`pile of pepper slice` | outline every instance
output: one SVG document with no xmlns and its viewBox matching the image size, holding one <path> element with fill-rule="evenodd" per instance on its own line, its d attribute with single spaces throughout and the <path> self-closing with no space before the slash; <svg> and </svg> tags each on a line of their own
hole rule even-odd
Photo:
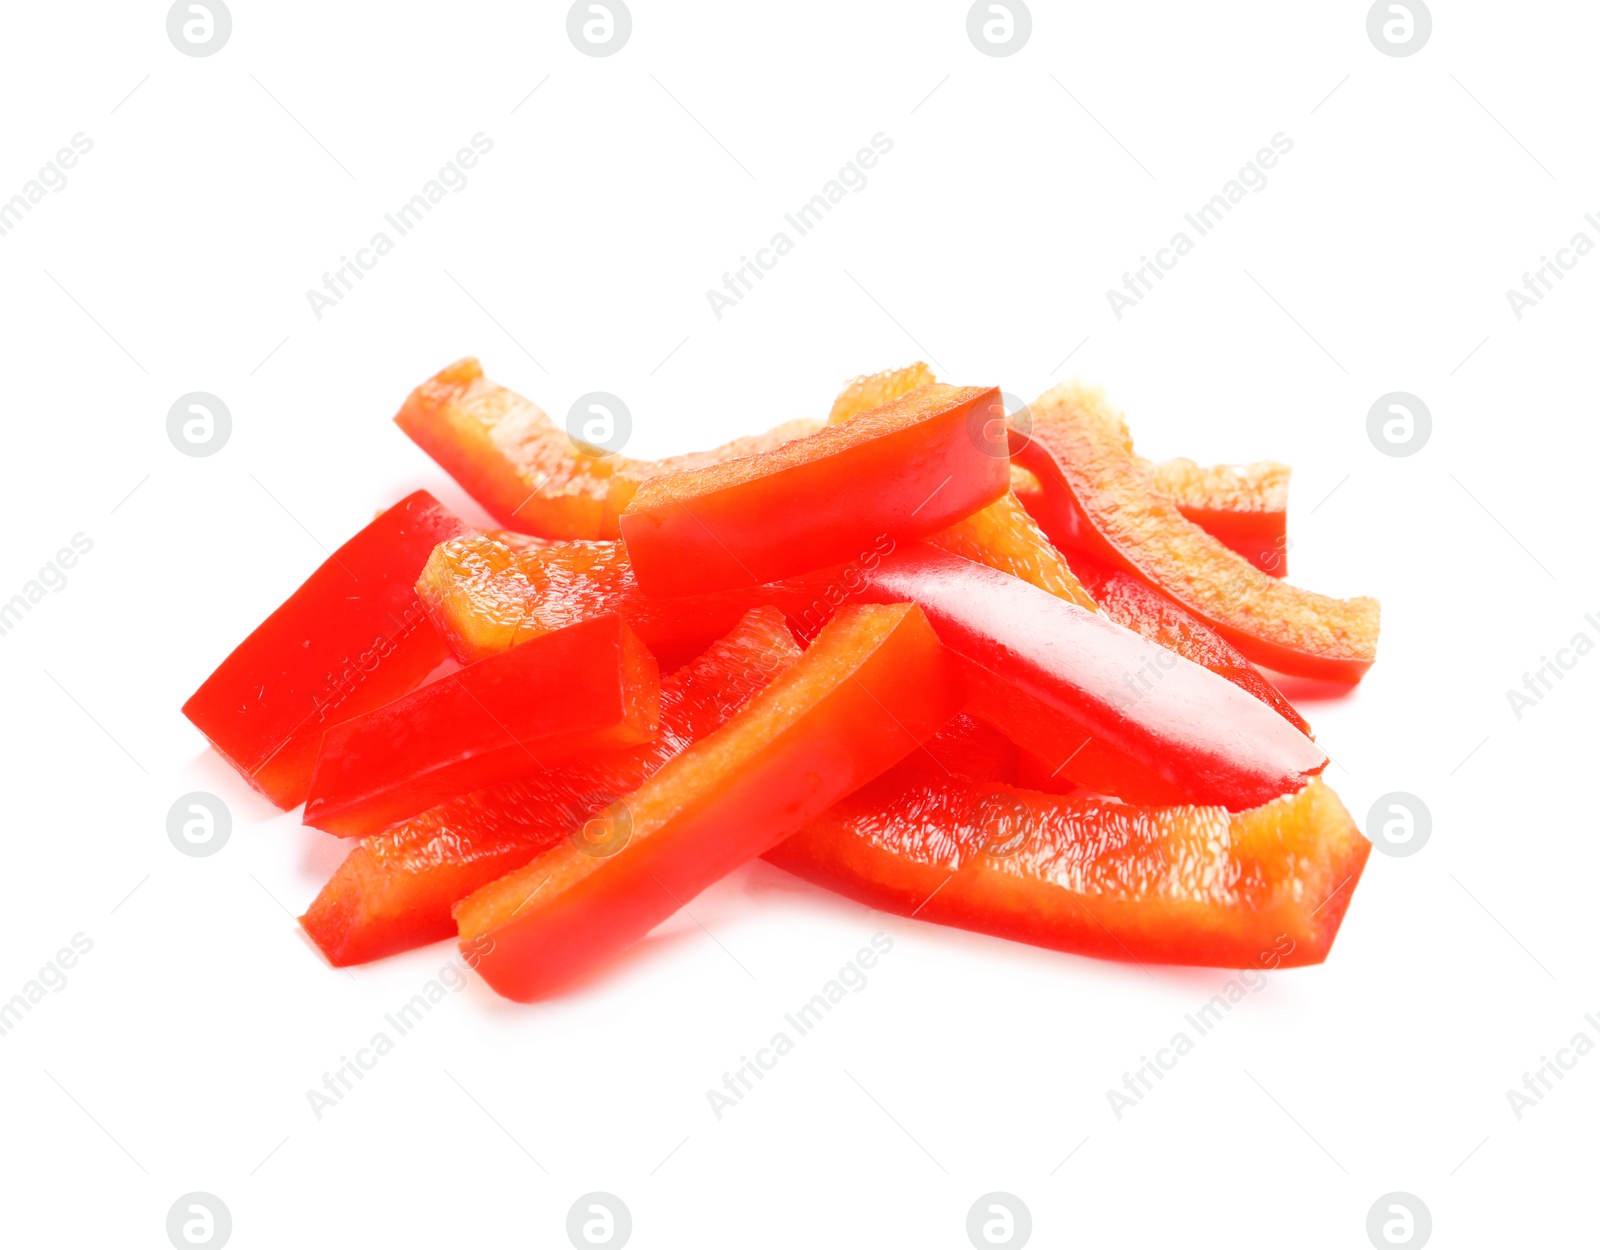
<svg viewBox="0 0 1600 1250">
<path fill-rule="evenodd" d="M 1322 962 L 1338 930 L 1371 848 L 1321 775 L 1329 759 L 1265 671 L 1353 684 L 1374 661 L 1377 602 L 1321 596 L 1283 582 L 1288 468 L 1274 463 L 1210 467 L 1136 457 L 1123 419 L 1096 390 L 1064 385 L 1008 419 L 997 388 L 944 386 L 921 364 L 851 381 L 824 421 L 796 421 L 710 451 L 647 463 L 575 442 L 533 404 L 493 382 L 469 357 L 413 391 L 395 419 L 504 529 L 476 529 L 420 490 L 395 504 L 345 544 L 224 660 L 182 709 L 229 763 L 274 803 L 353 844 L 300 922 L 333 965 L 360 963 L 454 936 L 493 989 L 520 1002 L 546 998 L 590 978 L 708 886 L 755 857 L 881 910 L 1107 959 L 1238 967 Z"/>
</svg>

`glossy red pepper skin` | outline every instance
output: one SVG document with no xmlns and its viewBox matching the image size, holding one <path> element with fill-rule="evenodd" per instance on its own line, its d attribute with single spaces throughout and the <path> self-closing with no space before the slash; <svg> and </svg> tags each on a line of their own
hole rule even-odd
<svg viewBox="0 0 1600 1250">
<path fill-rule="evenodd" d="M 1233 815 L 1219 808 L 1133 806 L 1090 797 L 1061 797 L 951 774 L 915 756 L 841 802 L 766 854 L 770 863 L 876 909 L 1082 955 L 1125 961 L 1263 969 L 1319 963 L 1327 958 L 1371 848 L 1333 792 L 1321 779 L 1259 808 Z"/>
<path fill-rule="evenodd" d="M 638 744 L 655 737 L 660 715 L 659 677 L 655 658 L 616 615 L 605 615 L 541 636 L 423 686 L 393 702 L 334 727 L 324 737 L 305 808 L 304 823 L 343 836 L 371 834 L 454 797 L 589 754 Z"/>
<path fill-rule="evenodd" d="M 326 729 L 408 692 L 448 658 L 445 645 L 428 622 L 413 586 L 436 544 L 467 532 L 467 527 L 424 490 L 398 501 L 338 549 L 230 654 L 183 705 L 183 713 L 246 780 L 281 808 L 290 809 L 305 798 L 319 743 Z"/>
<path fill-rule="evenodd" d="M 688 471 L 657 476 L 641 483 L 620 520 L 621 532 L 641 587 L 650 595 L 674 598 L 771 582 L 860 558 L 880 535 L 901 543 L 932 534 L 999 498 L 1008 489 L 1009 473 L 998 390 L 930 385 L 834 426 L 761 454 Z"/>
<path fill-rule="evenodd" d="M 333 964 L 340 966 L 368 961 L 457 934 L 451 908 L 465 896 L 523 865 L 568 837 L 572 830 L 642 784 L 674 756 L 719 728 L 801 654 L 776 608 L 752 610 L 723 638 L 662 682 L 660 732 L 651 742 L 606 752 L 454 799 L 357 844 L 300 919 L 303 927 Z"/>
<path fill-rule="evenodd" d="M 1101 611 L 1117 623 L 1217 673 L 1272 708 L 1303 733 L 1310 734 L 1310 726 L 1277 687 L 1227 641 L 1191 613 L 1132 575 L 1076 552 L 1071 560 L 1072 568 Z"/>
<path fill-rule="evenodd" d="M 868 575 L 858 597 L 879 602 L 915 602 L 924 609 L 944 644 L 959 658 L 968 689 L 968 708 L 1032 752 L 1054 762 L 1058 771 L 1089 788 L 1133 802 L 1215 804 L 1237 812 L 1299 789 L 1327 765 L 1327 756 L 1284 717 L 1225 678 L 1112 622 L 1016 578 L 923 544 L 914 544 L 883 559 Z"/>
<path fill-rule="evenodd" d="M 955 713 L 959 694 L 944 651 L 919 608 L 904 605 L 849 605 L 825 627 L 805 654 L 722 728 L 675 758 L 638 789 L 614 806 L 592 842 L 569 841 L 466 899 L 455 910 L 463 950 L 474 953 L 478 972 L 502 995 L 525 1002 L 553 994 L 612 959 L 716 880 L 757 855 L 926 741 Z"/>
<path fill-rule="evenodd" d="M 1277 672 L 1320 680 L 1357 682 L 1374 661 L 1379 631 L 1379 604 L 1372 598 L 1337 599 L 1302 589 L 1269 576 L 1188 519 L 1156 489 L 1151 473 L 1131 452 L 1125 423 L 1097 392 L 1064 385 L 1048 392 L 1028 408 L 1034 425 L 1028 436 L 1012 431 L 1012 453 L 1042 484 L 1039 521 L 1056 545 L 1080 550 L 1126 571 L 1173 598 L 1253 661 Z"/>
</svg>

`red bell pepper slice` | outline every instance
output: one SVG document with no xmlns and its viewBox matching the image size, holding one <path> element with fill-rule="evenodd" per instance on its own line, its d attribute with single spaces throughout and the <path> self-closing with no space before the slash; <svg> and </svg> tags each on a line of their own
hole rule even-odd
<svg viewBox="0 0 1600 1250">
<path fill-rule="evenodd" d="M 1326 754 L 1281 715 L 1221 676 L 1112 622 L 1020 580 L 923 544 L 914 544 L 883 559 L 866 577 L 859 597 L 875 601 L 914 602 L 924 608 L 943 642 L 960 658 L 972 710 L 1035 753 L 1056 761 L 1058 770 L 1089 788 L 1134 802 L 1192 802 L 1242 810 L 1299 789 L 1328 764 Z"/>
<path fill-rule="evenodd" d="M 660 713 L 659 678 L 655 658 L 618 616 L 604 615 L 549 633 L 429 683 L 391 703 L 334 727 L 324 737 L 305 806 L 304 823 L 341 836 L 360 836 L 377 831 L 456 796 L 589 754 L 647 742 L 656 735 Z"/>
<path fill-rule="evenodd" d="M 436 544 L 468 531 L 467 527 L 425 491 L 417 491 L 393 505 L 332 554 L 293 594 L 240 643 L 183 705 L 183 713 L 249 783 L 284 810 L 304 800 L 318 747 L 325 729 L 408 692 L 448 658 L 445 645 L 428 623 L 413 585 Z"/>
<path fill-rule="evenodd" d="M 767 586 L 668 600 L 655 599 L 642 591 L 623 545 L 603 541 L 561 543 L 517 551 L 485 537 L 472 535 L 438 546 L 418 580 L 417 591 L 434 626 L 460 662 L 471 663 L 571 623 L 607 613 L 619 613 L 668 670 L 694 656 L 727 631 L 752 607 L 774 605 L 799 615 L 828 591 L 829 572 Z M 841 590 L 832 602 L 820 599 L 828 609 L 845 597 Z"/>
<path fill-rule="evenodd" d="M 621 518 L 621 531 L 641 587 L 651 595 L 667 597 L 705 593 L 770 582 L 859 558 L 880 534 L 900 543 L 932 534 L 998 498 L 1007 490 L 1009 460 L 993 437 L 1000 406 L 998 390 L 933 385 L 766 453 L 704 468 L 652 478 L 641 485 Z"/>
<path fill-rule="evenodd" d="M 682 753 L 610 810 L 593 834 L 564 844 L 465 899 L 455 909 L 463 948 L 477 956 L 477 969 L 498 993 L 523 1002 L 545 997 L 610 960 L 707 887 L 902 758 L 939 729 L 957 709 L 958 693 L 943 650 L 919 608 L 852 604 L 829 623 L 804 655 L 721 729 Z"/>
<path fill-rule="evenodd" d="M 1287 572 L 1287 496 L 1290 467 L 1270 460 L 1243 465 L 1201 466 L 1185 457 L 1151 463 L 1140 458 L 1138 462 L 1150 471 L 1155 491 L 1171 500 L 1181 514 L 1272 577 L 1284 577 Z M 1047 513 L 1038 476 L 1013 461 L 1011 487 L 1025 508 L 1043 522 Z"/>
<path fill-rule="evenodd" d="M 615 467 L 612 458 L 586 454 L 542 410 L 521 395 L 487 379 L 477 358 L 465 357 L 415 388 L 393 420 L 503 526 L 557 538 L 593 538 L 603 534 L 607 513 L 607 478 Z"/>
<path fill-rule="evenodd" d="M 719 728 L 801 654 L 776 608 L 750 611 L 729 634 L 661 683 L 660 731 L 652 742 L 611 751 L 451 800 L 355 846 L 300 920 L 306 931 L 335 966 L 365 962 L 456 934 L 453 904 L 546 851 L 616 799 L 638 788 L 672 757 Z"/>
<path fill-rule="evenodd" d="M 935 383 L 936 378 L 926 363 L 918 361 L 906 367 L 860 376 L 847 383 L 834 400 L 828 419 L 828 424 L 840 424 L 861 413 L 890 402 L 922 386 Z"/>
<path fill-rule="evenodd" d="M 1290 467 L 1266 460 L 1245 465 L 1202 466 L 1184 457 L 1160 462 L 1140 461 L 1151 471 L 1157 490 L 1173 501 L 1181 513 L 1270 575 L 1281 578 L 1287 571 L 1287 496 Z M 909 366 L 858 377 L 845 385 L 834 401 L 828 424 L 837 424 L 937 380 L 925 362 L 916 362 Z M 1031 512 L 1041 489 L 1036 475 L 1013 463 L 1011 470 L 1011 490 Z"/>
<path fill-rule="evenodd" d="M 1282 693 L 1233 646 L 1189 612 L 1133 576 L 1075 552 L 1073 566 L 1088 593 L 1111 620 L 1217 673 L 1271 707 L 1303 733 L 1311 732 L 1306 721 Z"/>
<path fill-rule="evenodd" d="M 1141 578 L 1209 625 L 1253 662 L 1290 675 L 1349 682 L 1358 681 L 1374 660 L 1379 623 L 1379 606 L 1373 598 L 1340 600 L 1302 590 L 1269 577 L 1187 519 L 1155 489 L 1150 475 L 1130 451 L 1125 425 L 1097 393 L 1059 386 L 1031 405 L 1032 433 L 1026 440 L 1013 433 L 1013 454 L 1042 481 L 1047 511 L 1045 529 L 1057 543 L 1080 548 Z"/>
<path fill-rule="evenodd" d="M 1185 457 L 1147 463 L 1156 491 L 1173 501 L 1181 514 L 1272 577 L 1284 577 L 1287 572 L 1287 501 L 1291 467 L 1274 461 L 1262 461 L 1249 464 L 1202 466 Z"/>
<path fill-rule="evenodd" d="M 1282 694 L 1234 648 L 1188 612 L 1131 577 L 1074 553 L 1074 565 L 1069 565 L 1013 493 L 1008 495 L 926 540 L 927 544 L 1011 574 L 1080 607 L 1104 611 L 1113 621 L 1219 674 L 1276 709 L 1302 732 L 1310 732 L 1305 721 Z"/>
<path fill-rule="evenodd" d="M 1074 571 L 1013 494 L 1008 492 L 993 503 L 926 539 L 929 545 L 1012 575 L 1090 611 L 1097 610 L 1095 601 L 1079 580 Z"/>
<path fill-rule="evenodd" d="M 553 539 L 616 539 L 619 535 L 617 520 L 640 482 L 652 476 L 755 454 L 814 431 L 820 423 L 801 419 L 760 434 L 737 439 L 718 448 L 657 461 L 640 461 L 590 448 L 575 441 L 530 400 L 484 377 L 480 362 L 470 356 L 452 364 L 414 390 L 393 420 L 503 526 Z"/>
<path fill-rule="evenodd" d="M 874 908 L 1067 952 L 1117 960 L 1242 968 L 1268 968 L 1320 963 L 1327 957 L 1371 848 L 1332 790 L 1317 778 L 1297 792 L 1240 814 L 1215 807 L 1136 807 L 1092 797 L 1061 797 L 952 774 L 917 755 L 847 798 L 767 853 L 768 862 Z"/>
<path fill-rule="evenodd" d="M 618 519 L 626 509 L 641 485 L 650 478 L 697 469 L 763 453 L 817 432 L 824 423 L 808 418 L 800 418 L 781 424 L 759 434 L 739 437 L 710 450 L 686 453 L 651 461 L 629 460 L 619 465 L 607 480 L 609 521 L 605 538 L 619 538 Z"/>
</svg>

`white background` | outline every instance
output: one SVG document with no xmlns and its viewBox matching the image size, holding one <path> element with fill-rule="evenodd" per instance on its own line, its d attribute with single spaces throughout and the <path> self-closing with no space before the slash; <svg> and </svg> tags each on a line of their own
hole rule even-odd
<svg viewBox="0 0 1600 1250">
<path fill-rule="evenodd" d="M 1600 658 L 1587 658 L 1519 722 L 1504 693 L 1600 611 L 1592 521 L 1597 257 L 1517 321 L 1504 294 L 1600 210 L 1594 5 L 1435 3 L 1430 43 L 1411 58 L 1380 56 L 1365 34 L 1365 3 L 1035 4 L 1031 41 L 1006 59 L 974 50 L 961 4 L 635 5 L 629 44 L 605 60 L 576 52 L 560 4 L 234 2 L 232 39 L 213 57 L 180 56 L 154 3 L 6 6 L 0 90 L 0 198 L 11 196 L 80 130 L 94 149 L 0 244 L 0 343 L 5 365 L 0 600 L 82 531 L 94 549 L 0 644 L 0 740 L 8 803 L 0 930 L 0 995 L 8 998 L 79 931 L 94 949 L 0 1044 L 0 1159 L 7 1244 L 160 1246 L 173 1199 L 203 1189 L 228 1204 L 235 1246 L 562 1246 L 567 1208 L 590 1189 L 618 1194 L 634 1214 L 633 1246 L 962 1246 L 973 1199 L 1003 1189 L 1032 1210 L 1033 1244 L 1359 1247 L 1374 1199 L 1400 1189 L 1426 1201 L 1438 1246 L 1552 1245 L 1588 1236 L 1600 1059 L 1589 1056 L 1519 1122 L 1505 1094 L 1600 1011 L 1594 932 L 1593 697 Z M 305 1096 L 454 954 L 448 943 L 345 973 L 328 969 L 293 923 L 345 849 L 266 805 L 210 753 L 177 708 L 229 649 L 374 511 L 419 485 L 482 517 L 388 420 L 412 385 L 464 353 L 559 416 L 584 391 L 615 391 L 634 413 L 633 455 L 679 452 L 825 410 L 847 376 L 928 357 L 942 378 L 1030 395 L 1073 374 L 1107 385 L 1147 455 L 1292 462 L 1292 581 L 1384 601 L 1379 662 L 1354 696 L 1302 702 L 1337 764 L 1329 776 L 1359 821 L 1381 793 L 1411 791 L 1432 810 L 1433 838 L 1412 858 L 1373 857 L 1327 966 L 1276 974 L 1119 1122 L 1105 1096 L 1230 975 L 1107 965 L 879 915 L 758 865 L 719 884 L 594 987 L 543 1007 L 510 1006 L 476 983 L 450 997 L 320 1123 Z M 879 929 L 895 947 L 851 997 L 719 1123 L 705 1095 Z M 1294 150 L 1137 308 L 1116 319 L 1104 295 L 1281 130 Z M 305 296 L 478 131 L 495 146 L 447 200 L 319 322 Z M 744 301 L 717 320 L 705 295 L 881 130 L 894 150 Z M 166 839 L 167 808 L 192 789 L 221 795 L 236 823 L 221 853 L 186 859 Z M 193 389 L 223 397 L 235 427 L 219 455 L 189 459 L 166 440 L 167 407 Z M 1368 406 L 1393 389 L 1422 396 L 1435 424 L 1419 455 L 1381 456 L 1364 433 Z"/>
</svg>

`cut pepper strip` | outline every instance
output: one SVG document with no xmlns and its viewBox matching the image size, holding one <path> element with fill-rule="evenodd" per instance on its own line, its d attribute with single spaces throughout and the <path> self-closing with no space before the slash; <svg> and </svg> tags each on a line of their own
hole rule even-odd
<svg viewBox="0 0 1600 1250">
<path fill-rule="evenodd" d="M 1284 577 L 1287 572 L 1287 500 L 1291 467 L 1270 460 L 1241 465 L 1202 466 L 1185 457 L 1156 462 L 1147 462 L 1156 490 L 1174 502 L 1181 514 L 1272 577 Z"/>
<path fill-rule="evenodd" d="M 279 607 L 240 643 L 183 705 L 183 713 L 246 780 L 284 810 L 304 800 L 319 744 L 325 729 L 406 693 L 448 658 L 445 645 L 427 621 L 413 585 L 436 544 L 468 531 L 465 525 L 423 490 L 398 501 L 338 549 Z"/>
<path fill-rule="evenodd" d="M 1010 574 L 1092 612 L 1097 605 L 1071 568 L 1013 494 L 1009 492 L 991 504 L 927 539 L 930 545 Z"/>
<path fill-rule="evenodd" d="M 1310 733 L 1308 724 L 1286 697 L 1230 643 L 1186 610 L 1130 574 L 1076 553 L 1073 566 L 1083 585 L 1111 620 L 1211 670 L 1271 707 L 1303 733 Z"/>
<path fill-rule="evenodd" d="M 701 468 L 767 452 L 814 433 L 823 427 L 823 423 L 813 419 L 801 418 L 781 424 L 760 434 L 740 437 L 708 451 L 692 452 L 653 461 L 631 460 L 619 465 L 607 482 L 609 518 L 609 531 L 603 537 L 616 538 L 619 534 L 617 520 L 626 509 L 642 483 L 654 477 Z"/>
<path fill-rule="evenodd" d="M 1180 512 L 1273 577 L 1283 577 L 1287 570 L 1286 508 L 1290 467 L 1267 460 L 1245 465 L 1201 466 L 1185 457 L 1159 462 L 1140 461 L 1152 472 L 1157 490 L 1172 500 Z M 828 421 L 834 425 L 937 380 L 925 362 L 916 362 L 906 367 L 858 377 L 845 385 L 835 400 Z M 1023 466 L 1012 464 L 1010 487 L 1030 512 L 1041 489 L 1037 477 Z"/>
<path fill-rule="evenodd" d="M 637 461 L 577 442 L 528 399 L 484 377 L 480 361 L 469 356 L 449 366 L 413 390 L 394 421 L 504 527 L 552 539 L 618 539 L 618 518 L 642 480 L 659 474 L 711 464 L 767 450 L 820 428 L 820 422 L 799 420 L 761 434 L 737 439 L 719 448 L 656 461 Z"/>
<path fill-rule="evenodd" d="M 861 413 L 890 402 L 922 386 L 934 383 L 936 379 L 930 368 L 923 362 L 918 361 L 906 367 L 858 377 L 845 384 L 835 399 L 828 418 L 828 424 L 840 424 Z"/>
<path fill-rule="evenodd" d="M 1056 542 L 1078 547 L 1141 578 L 1208 624 L 1252 661 L 1283 673 L 1327 680 L 1357 681 L 1374 660 L 1379 621 L 1378 602 L 1369 598 L 1338 600 L 1291 586 L 1267 576 L 1189 520 L 1155 490 L 1150 474 L 1129 451 L 1125 425 L 1098 393 L 1062 385 L 1032 404 L 1033 433 L 1025 442 L 1013 435 L 1013 450 L 1023 464 L 1037 474 L 1045 488 L 1046 530 Z"/>
<path fill-rule="evenodd" d="M 470 896 L 455 908 L 462 948 L 479 956 L 476 969 L 501 995 L 527 1002 L 566 987 L 631 945 L 712 883 L 771 846 L 930 738 L 955 712 L 959 695 L 943 649 L 919 609 L 904 605 L 846 607 L 821 633 L 805 654 L 722 728 L 676 757 L 583 834 Z"/>
<path fill-rule="evenodd" d="M 466 356 L 415 388 L 395 417 L 394 422 L 503 526 L 556 538 L 599 538 L 605 531 L 608 495 L 605 480 L 615 468 L 613 458 L 587 454 L 534 403 L 485 377 L 478 359 Z"/>
<path fill-rule="evenodd" d="M 605 613 L 619 613 L 668 670 L 689 659 L 726 632 L 751 608 L 771 603 L 797 615 L 807 610 L 826 586 L 827 575 L 735 591 L 665 600 L 648 597 L 639 587 L 626 552 L 618 542 L 557 543 L 519 552 L 485 537 L 472 535 L 438 546 L 417 582 L 417 592 L 431 621 L 458 660 L 466 664 L 499 653 L 526 640 Z"/>
<path fill-rule="evenodd" d="M 603 615 L 542 636 L 436 680 L 391 703 L 336 726 L 325 735 L 306 803 L 304 823 L 341 836 L 368 835 L 449 799 L 587 754 L 634 745 L 654 738 L 659 724 L 660 690 L 656 659 L 617 615 Z"/>
<path fill-rule="evenodd" d="M 1320 963 L 1327 957 L 1371 848 L 1335 794 L 1321 779 L 1261 807 L 1233 815 L 1217 807 L 1136 807 L 1089 797 L 1063 797 L 937 773 L 916 756 L 817 818 L 765 856 L 771 863 L 876 909 L 1068 952 L 1117 960 L 1241 968 L 1270 968 Z"/>
<path fill-rule="evenodd" d="M 1032 751 L 1058 762 L 1055 770 L 1092 789 L 1134 802 L 1195 802 L 1242 810 L 1299 789 L 1327 765 L 1327 755 L 1282 716 L 1226 679 L 1094 613 L 1045 593 L 1026 582 L 923 544 L 914 544 L 883 559 L 865 578 L 857 597 L 879 602 L 915 602 L 925 610 L 944 644 L 960 658 L 971 710 Z"/>
<path fill-rule="evenodd" d="M 454 799 L 378 835 L 360 841 L 300 919 L 306 931 L 335 966 L 365 962 L 456 934 L 451 907 L 475 890 L 528 863 L 620 797 L 636 789 L 672 757 L 720 727 L 801 654 L 777 609 L 750 611 L 730 633 L 661 683 L 660 731 L 655 741 L 614 751 Z"/>
<path fill-rule="evenodd" d="M 1173 502 L 1181 514 L 1272 577 L 1284 577 L 1287 572 L 1287 496 L 1290 467 L 1266 460 L 1244 465 L 1201 466 L 1185 457 L 1152 463 L 1140 458 L 1139 462 L 1150 471 L 1156 491 Z M 1011 488 L 1031 514 L 1038 515 L 1043 506 L 1039 477 L 1013 461 Z"/>
<path fill-rule="evenodd" d="M 655 596 L 683 596 L 765 583 L 851 560 L 878 534 L 906 542 L 937 532 L 1000 497 L 1007 489 L 1008 469 L 997 390 L 934 385 L 760 455 L 644 481 L 621 518 L 621 530 L 641 588 Z"/>
</svg>

